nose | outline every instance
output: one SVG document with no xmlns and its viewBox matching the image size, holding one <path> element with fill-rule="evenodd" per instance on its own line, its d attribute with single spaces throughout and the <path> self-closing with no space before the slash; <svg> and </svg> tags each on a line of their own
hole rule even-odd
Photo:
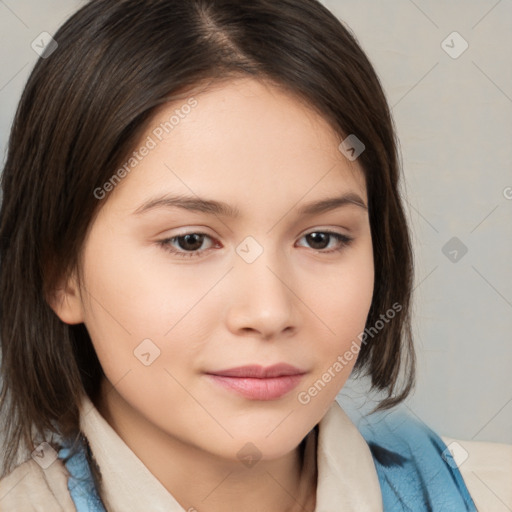
<svg viewBox="0 0 512 512">
<path fill-rule="evenodd" d="M 299 297 L 294 293 L 293 272 L 282 258 L 277 258 L 268 251 L 264 251 L 254 262 L 248 263 L 238 256 L 233 270 L 230 274 L 230 301 L 226 320 L 229 330 L 237 335 L 246 334 L 255 335 L 268 340 L 281 336 L 292 335 L 300 326 Z"/>
</svg>

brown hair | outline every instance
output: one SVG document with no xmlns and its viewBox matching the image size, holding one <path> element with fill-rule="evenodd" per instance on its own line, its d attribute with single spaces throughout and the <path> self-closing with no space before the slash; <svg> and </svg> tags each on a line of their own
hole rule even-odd
<svg viewBox="0 0 512 512">
<path fill-rule="evenodd" d="M 2 181 L 3 198 L 0 229 L 0 327 L 3 383 L 0 399 L 0 411 L 6 422 L 5 458 L 2 475 L 10 472 L 20 444 L 34 450 L 33 433 L 44 437 L 47 429 L 70 439 L 79 435 L 79 405 L 84 391 L 94 401 L 103 372 L 84 324 L 68 325 L 60 320 L 46 302 L 57 281 L 79 267 L 84 238 L 102 203 L 92 192 L 104 184 L 132 151 L 158 107 L 196 86 L 246 76 L 268 80 L 289 91 L 318 111 L 341 137 L 354 133 L 367 147 L 358 158 L 366 179 L 375 267 L 375 287 L 366 326 L 372 327 L 395 302 L 402 306 L 393 321 L 386 323 L 375 338 L 361 346 L 354 373 L 371 376 L 372 389 L 387 392 L 378 408 L 390 408 L 405 398 L 413 388 L 415 363 L 410 319 L 413 267 L 411 244 L 399 189 L 399 168 L 396 137 L 390 111 L 376 73 L 351 31 L 316 0 L 92 0 L 71 17 L 54 36 L 59 48 L 38 61 L 27 82 L 14 119 Z"/>
</svg>

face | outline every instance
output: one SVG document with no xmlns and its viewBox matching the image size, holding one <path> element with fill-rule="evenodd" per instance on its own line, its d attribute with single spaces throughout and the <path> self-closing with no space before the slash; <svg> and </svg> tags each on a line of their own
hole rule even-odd
<svg viewBox="0 0 512 512">
<path fill-rule="evenodd" d="M 230 460 L 250 441 L 266 460 L 275 459 L 294 449 L 325 413 L 350 374 L 357 357 L 343 357 L 346 352 L 356 353 L 372 300 L 374 270 L 365 181 L 357 161 L 349 162 L 338 149 L 341 139 L 323 119 L 296 98 L 271 85 L 249 79 L 241 79 L 209 89 L 160 110 L 142 138 L 128 172 L 106 198 L 85 239 L 83 258 L 83 282 L 79 293 L 68 292 L 64 305 L 53 309 L 67 323 L 84 322 L 106 376 L 127 409 L 143 420 L 145 425 L 161 435 Z M 321 209 L 322 200 L 345 198 Z M 175 114 L 172 131 L 165 124 Z"/>
</svg>

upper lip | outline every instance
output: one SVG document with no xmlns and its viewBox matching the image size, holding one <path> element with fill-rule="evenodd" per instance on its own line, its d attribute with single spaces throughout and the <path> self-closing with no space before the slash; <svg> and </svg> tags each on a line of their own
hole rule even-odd
<svg viewBox="0 0 512 512">
<path fill-rule="evenodd" d="M 284 376 L 304 374 L 306 372 L 286 363 L 280 363 L 271 366 L 265 367 L 258 365 L 251 365 L 243 366 L 217 371 L 208 372 L 208 373 L 219 376 L 246 378 L 270 378 Z"/>
</svg>

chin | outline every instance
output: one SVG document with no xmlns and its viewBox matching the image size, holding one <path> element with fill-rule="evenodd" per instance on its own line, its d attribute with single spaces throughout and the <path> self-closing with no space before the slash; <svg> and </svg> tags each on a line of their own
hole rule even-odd
<svg viewBox="0 0 512 512">
<path fill-rule="evenodd" d="M 230 444 L 234 449 L 236 458 L 240 460 L 244 457 L 255 457 L 263 461 L 272 461 L 283 457 L 296 449 L 307 434 L 308 430 L 290 432 L 289 424 L 287 428 L 283 427 L 279 432 L 279 427 L 269 435 L 266 429 L 263 433 L 261 429 L 252 431 L 248 431 L 238 436 Z M 231 457 L 233 456 L 233 452 L 231 452 Z"/>
</svg>

